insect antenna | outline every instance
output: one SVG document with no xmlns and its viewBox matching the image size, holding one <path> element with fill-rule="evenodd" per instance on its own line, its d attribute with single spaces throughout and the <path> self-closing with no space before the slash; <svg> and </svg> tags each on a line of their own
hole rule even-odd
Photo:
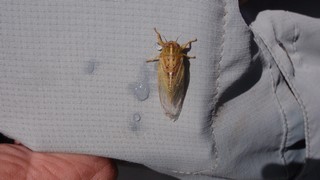
<svg viewBox="0 0 320 180">
<path fill-rule="evenodd" d="M 175 42 L 179 41 L 178 40 L 181 36 L 181 34 L 177 37 Z"/>
<path fill-rule="evenodd" d="M 164 41 L 168 42 L 166 38 L 164 38 L 166 37 L 162 35 L 162 37 L 166 40 Z"/>
</svg>

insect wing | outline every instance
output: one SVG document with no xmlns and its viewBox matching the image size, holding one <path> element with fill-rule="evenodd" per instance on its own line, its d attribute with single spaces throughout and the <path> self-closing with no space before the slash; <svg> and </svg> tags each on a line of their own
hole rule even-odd
<svg viewBox="0 0 320 180">
<path fill-rule="evenodd" d="M 177 120 L 180 114 L 186 90 L 185 89 L 185 71 L 183 63 L 182 62 L 179 69 L 176 73 L 172 80 L 173 82 L 173 87 L 169 88 L 169 78 L 168 74 L 164 72 L 161 68 L 161 66 L 159 62 L 158 69 L 158 86 L 160 101 L 165 113 L 170 119 L 174 121 Z"/>
</svg>

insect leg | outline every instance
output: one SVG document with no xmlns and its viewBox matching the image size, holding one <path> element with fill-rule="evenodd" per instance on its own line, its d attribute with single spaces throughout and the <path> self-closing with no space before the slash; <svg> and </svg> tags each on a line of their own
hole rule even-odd
<svg viewBox="0 0 320 180">
<path fill-rule="evenodd" d="M 160 34 L 156 29 L 155 27 L 154 30 L 157 34 L 158 44 L 163 47 L 165 43 L 163 41 Z"/>
<path fill-rule="evenodd" d="M 182 51 L 183 49 L 187 49 L 185 48 L 190 45 L 192 42 L 196 42 L 197 40 L 198 39 L 193 39 L 195 40 L 192 40 L 182 45 L 181 47 Z"/>
<path fill-rule="evenodd" d="M 158 56 L 155 57 L 155 58 L 147 60 L 146 62 L 150 62 L 159 61 L 160 57 Z"/>
<path fill-rule="evenodd" d="M 195 56 L 189 56 L 185 54 L 182 54 L 183 56 L 189 59 L 195 59 L 197 57 Z"/>
</svg>

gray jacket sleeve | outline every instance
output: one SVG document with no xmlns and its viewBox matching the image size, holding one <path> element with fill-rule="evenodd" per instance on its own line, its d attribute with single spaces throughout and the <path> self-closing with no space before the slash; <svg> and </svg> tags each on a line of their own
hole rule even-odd
<svg viewBox="0 0 320 180">
<path fill-rule="evenodd" d="M 276 87 L 275 92 L 279 106 L 283 114 L 284 124 L 283 159 L 288 170 L 292 167 L 297 166 L 298 163 L 291 158 L 294 156 L 303 155 L 304 173 L 300 175 L 303 178 L 319 177 L 320 142 L 318 129 L 320 124 L 319 117 L 320 113 L 319 108 L 320 98 L 318 95 L 320 88 L 319 81 L 320 73 L 320 36 L 319 32 L 320 28 L 320 20 L 313 18 L 288 12 L 278 11 L 268 11 L 260 14 L 251 27 L 256 37 L 257 44 L 272 57 L 272 62 L 280 72 L 279 76 L 281 80 L 275 79 Z M 299 107 L 291 110 L 287 107 L 293 104 L 282 98 L 288 95 L 281 95 L 278 86 L 279 82 L 285 83 L 288 88 L 287 94 L 291 94 Z M 293 154 L 290 152 L 302 149 L 299 153 L 294 152 Z M 297 126 L 298 122 L 301 125 Z M 300 135 L 303 131 L 303 136 Z"/>
<path fill-rule="evenodd" d="M 251 179 L 296 177 L 304 170 L 303 177 L 316 175 L 317 162 L 320 158 L 319 128 L 320 124 L 318 107 L 320 103 L 319 88 L 320 20 L 292 13 L 279 11 L 269 11 L 261 13 L 249 27 L 242 19 L 237 2 L 224 0 L 214 1 L 158 1 L 154 0 L 130 1 L 121 0 L 83 1 L 0 1 L 0 132 L 21 142 L 34 151 L 49 152 L 70 152 L 97 155 L 143 164 L 161 172 L 184 179 L 209 179 L 216 178 Z M 193 43 L 188 54 L 195 55 L 197 59 L 190 59 L 188 68 L 189 82 L 181 113 L 177 121 L 171 121 L 164 115 L 159 98 L 156 65 L 144 62 L 157 54 L 154 26 L 169 40 L 175 40 L 180 34 L 179 43 L 184 43 L 193 38 L 198 38 L 197 42 Z"/>
</svg>

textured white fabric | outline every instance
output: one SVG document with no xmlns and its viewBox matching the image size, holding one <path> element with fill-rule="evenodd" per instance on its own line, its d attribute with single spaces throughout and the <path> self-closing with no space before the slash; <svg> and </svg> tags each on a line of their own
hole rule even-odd
<svg viewBox="0 0 320 180">
<path fill-rule="evenodd" d="M 216 166 L 216 157 L 211 118 L 216 74 L 214 70 L 220 57 L 223 30 L 224 2 L 204 1 L 199 4 L 197 0 L 189 1 L 102 1 L 34 1 L 1 1 L 1 106 L 1 132 L 22 142 L 31 149 L 39 151 L 58 151 L 94 154 L 156 166 L 183 173 L 206 171 L 210 172 Z M 190 84 L 179 121 L 171 122 L 163 113 L 159 100 L 157 89 L 157 75 L 154 64 L 146 64 L 146 60 L 155 56 L 158 52 L 154 46 L 156 42 L 155 26 L 168 39 L 175 39 L 180 35 L 179 42 L 185 42 L 196 37 L 199 41 L 194 43 L 189 54 L 197 55 L 197 59 L 190 62 Z M 139 101 L 133 92 L 135 84 L 142 81 L 150 87 L 149 98 L 144 101 Z M 136 123 L 133 119 L 134 113 L 139 113 L 142 119 Z"/>
<path fill-rule="evenodd" d="M 83 153 L 104 156 L 143 164 L 157 170 L 180 178 L 191 179 L 230 178 L 239 179 L 286 178 L 296 175 L 301 166 L 288 166 L 293 162 L 302 164 L 306 158 L 319 158 L 319 141 L 316 137 L 319 98 L 313 98 L 319 88 L 319 83 L 314 83 L 318 78 L 318 41 L 312 41 L 303 32 L 311 31 L 303 25 L 290 24 L 283 12 L 264 12 L 249 29 L 240 15 L 237 1 L 217 0 L 160 1 L 152 0 L 133 0 L 47 1 L 20 1 L 0 0 L 0 132 L 21 142 L 33 150 L 38 151 Z M 154 26 L 169 40 L 174 40 L 180 35 L 179 42 L 183 43 L 196 37 L 198 41 L 192 44 L 190 55 L 196 55 L 196 60 L 190 60 L 190 82 L 180 117 L 176 122 L 172 122 L 163 114 L 157 93 L 157 73 L 154 64 L 144 62 L 158 53 L 155 47 L 156 39 Z M 134 90 L 141 83 L 151 90 L 147 98 L 141 102 Z M 303 142 L 305 136 L 307 147 L 292 148 L 299 142 Z M 315 24 L 305 17 L 289 14 L 307 22 Z M 303 61 L 297 60 L 290 64 L 294 58 L 307 60 Z M 319 26 L 313 26 L 313 31 L 319 30 Z M 294 31 L 288 31 L 292 26 Z"/>
</svg>

